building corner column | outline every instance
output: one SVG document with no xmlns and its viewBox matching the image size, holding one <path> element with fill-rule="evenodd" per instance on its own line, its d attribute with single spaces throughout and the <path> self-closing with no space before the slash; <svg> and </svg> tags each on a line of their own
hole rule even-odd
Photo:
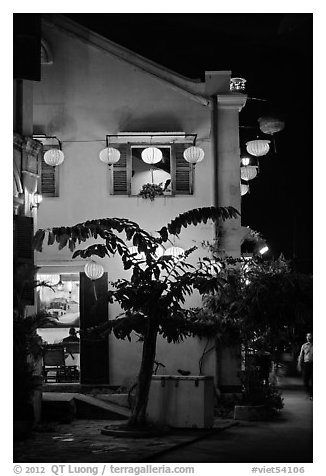
<svg viewBox="0 0 326 476">
<path fill-rule="evenodd" d="M 235 93 L 216 95 L 216 136 L 217 140 L 216 149 L 217 153 L 216 162 L 216 206 L 232 206 L 240 212 L 241 208 L 240 173 L 240 155 L 239 132 L 239 113 L 246 103 L 247 95 Z M 243 235 L 243 231 L 241 228 L 241 217 L 234 219 L 226 220 L 218 229 L 218 249 L 221 255 L 236 257 L 241 256 L 241 242 Z"/>
</svg>

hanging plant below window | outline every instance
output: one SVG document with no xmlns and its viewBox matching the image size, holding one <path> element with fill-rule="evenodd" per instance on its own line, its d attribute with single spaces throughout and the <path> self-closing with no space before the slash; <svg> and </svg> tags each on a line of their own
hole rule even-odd
<svg viewBox="0 0 326 476">
<path fill-rule="evenodd" d="M 149 199 L 148 198 L 152 201 L 156 198 L 155 197 L 164 195 L 164 192 L 168 191 L 168 188 L 171 182 L 171 180 L 167 180 L 163 187 L 163 183 L 155 184 L 147 183 L 143 185 L 138 195 L 145 199 Z"/>
</svg>

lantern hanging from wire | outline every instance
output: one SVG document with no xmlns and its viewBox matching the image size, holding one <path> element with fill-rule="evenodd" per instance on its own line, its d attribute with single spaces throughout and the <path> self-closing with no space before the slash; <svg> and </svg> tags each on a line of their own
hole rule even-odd
<svg viewBox="0 0 326 476">
<path fill-rule="evenodd" d="M 201 162 L 204 158 L 205 153 L 204 152 L 200 147 L 194 146 L 193 146 L 186 148 L 183 154 L 184 159 L 188 162 L 192 164 L 195 164 Z"/>
<path fill-rule="evenodd" d="M 230 91 L 235 92 L 244 92 L 246 87 L 246 79 L 238 77 L 236 77 L 230 79 Z"/>
<path fill-rule="evenodd" d="M 246 148 L 248 153 L 254 156 L 258 157 L 266 155 L 269 151 L 270 148 L 269 143 L 270 145 L 270 140 L 262 139 L 255 139 L 257 140 L 253 140 L 246 143 Z"/>
<path fill-rule="evenodd" d="M 182 259 L 184 256 L 184 250 L 180 247 L 173 246 L 169 248 L 164 252 L 165 257 L 166 256 L 172 256 L 176 259 Z"/>
<path fill-rule="evenodd" d="M 161 161 L 162 159 L 162 154 L 161 150 L 156 147 L 149 147 L 145 149 L 144 149 L 141 154 L 142 160 L 146 163 L 152 165 Z"/>
<path fill-rule="evenodd" d="M 248 193 L 249 191 L 249 184 L 240 184 L 241 193 L 241 197 L 242 196 Z"/>
<path fill-rule="evenodd" d="M 50 166 L 54 167 L 62 164 L 64 160 L 64 153 L 59 149 L 48 149 L 44 154 L 43 158 L 45 163 Z"/>
<path fill-rule="evenodd" d="M 241 179 L 247 181 L 254 179 L 257 175 L 258 172 L 257 171 L 258 167 L 256 166 L 245 166 L 240 168 L 241 174 Z"/>
<path fill-rule="evenodd" d="M 242 157 L 241 160 L 241 164 L 244 166 L 246 166 L 250 164 L 250 158 L 248 157 Z"/>
<path fill-rule="evenodd" d="M 143 252 L 138 253 L 138 247 L 136 246 L 132 246 L 128 248 L 128 250 L 131 255 L 135 255 L 133 258 L 140 261 L 141 260 L 145 260 L 145 253 Z"/>
<path fill-rule="evenodd" d="M 93 260 L 91 260 L 85 265 L 84 270 L 85 273 L 87 277 L 93 281 L 94 281 L 101 278 L 102 277 L 104 273 L 104 269 L 102 265 L 98 263 Z"/>
<path fill-rule="evenodd" d="M 280 119 L 273 116 L 263 116 L 259 118 L 258 119 L 259 127 L 262 132 L 269 135 L 272 135 L 274 148 L 274 152 L 276 153 L 276 144 L 275 140 L 274 135 L 275 134 L 283 130 L 285 126 L 285 122 Z"/>
<path fill-rule="evenodd" d="M 112 165 L 118 162 L 120 158 L 120 151 L 117 149 L 112 147 L 108 147 L 100 151 L 99 156 L 100 160 L 104 163 L 108 165 Z"/>
</svg>

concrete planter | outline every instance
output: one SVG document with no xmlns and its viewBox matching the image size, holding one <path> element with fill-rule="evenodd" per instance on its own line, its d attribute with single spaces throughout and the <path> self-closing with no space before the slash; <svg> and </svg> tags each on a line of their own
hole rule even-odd
<svg viewBox="0 0 326 476">
<path fill-rule="evenodd" d="M 268 420 L 271 416 L 268 408 L 264 405 L 236 405 L 234 408 L 234 419 L 237 420 L 253 421 Z"/>
</svg>

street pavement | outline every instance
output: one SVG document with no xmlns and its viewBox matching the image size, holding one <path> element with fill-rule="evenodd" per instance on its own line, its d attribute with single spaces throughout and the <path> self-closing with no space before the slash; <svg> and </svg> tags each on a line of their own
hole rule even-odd
<svg viewBox="0 0 326 476">
<path fill-rule="evenodd" d="M 152 438 L 118 438 L 101 434 L 101 429 L 110 424 L 116 424 L 116 421 L 100 420 L 76 420 L 68 424 L 49 424 L 34 432 L 29 440 L 14 442 L 14 462 L 54 463 L 83 463 L 124 462 L 143 463 L 147 462 L 174 463 L 196 462 L 201 463 L 262 463 L 307 463 L 312 462 L 312 414 L 313 402 L 306 398 L 301 386 L 293 387 L 283 390 L 283 394 L 285 407 L 277 418 L 272 421 L 251 422 L 217 419 L 215 431 L 195 430 L 177 430 L 163 436 Z"/>
<path fill-rule="evenodd" d="M 241 421 L 239 426 L 232 427 L 220 433 L 215 433 L 204 439 L 158 456 L 150 458 L 150 462 L 189 463 L 272 463 L 313 463 L 313 433 L 312 428 L 313 402 L 306 397 L 302 389 L 283 389 L 284 408 L 276 420 L 265 422 L 249 422 Z"/>
</svg>

